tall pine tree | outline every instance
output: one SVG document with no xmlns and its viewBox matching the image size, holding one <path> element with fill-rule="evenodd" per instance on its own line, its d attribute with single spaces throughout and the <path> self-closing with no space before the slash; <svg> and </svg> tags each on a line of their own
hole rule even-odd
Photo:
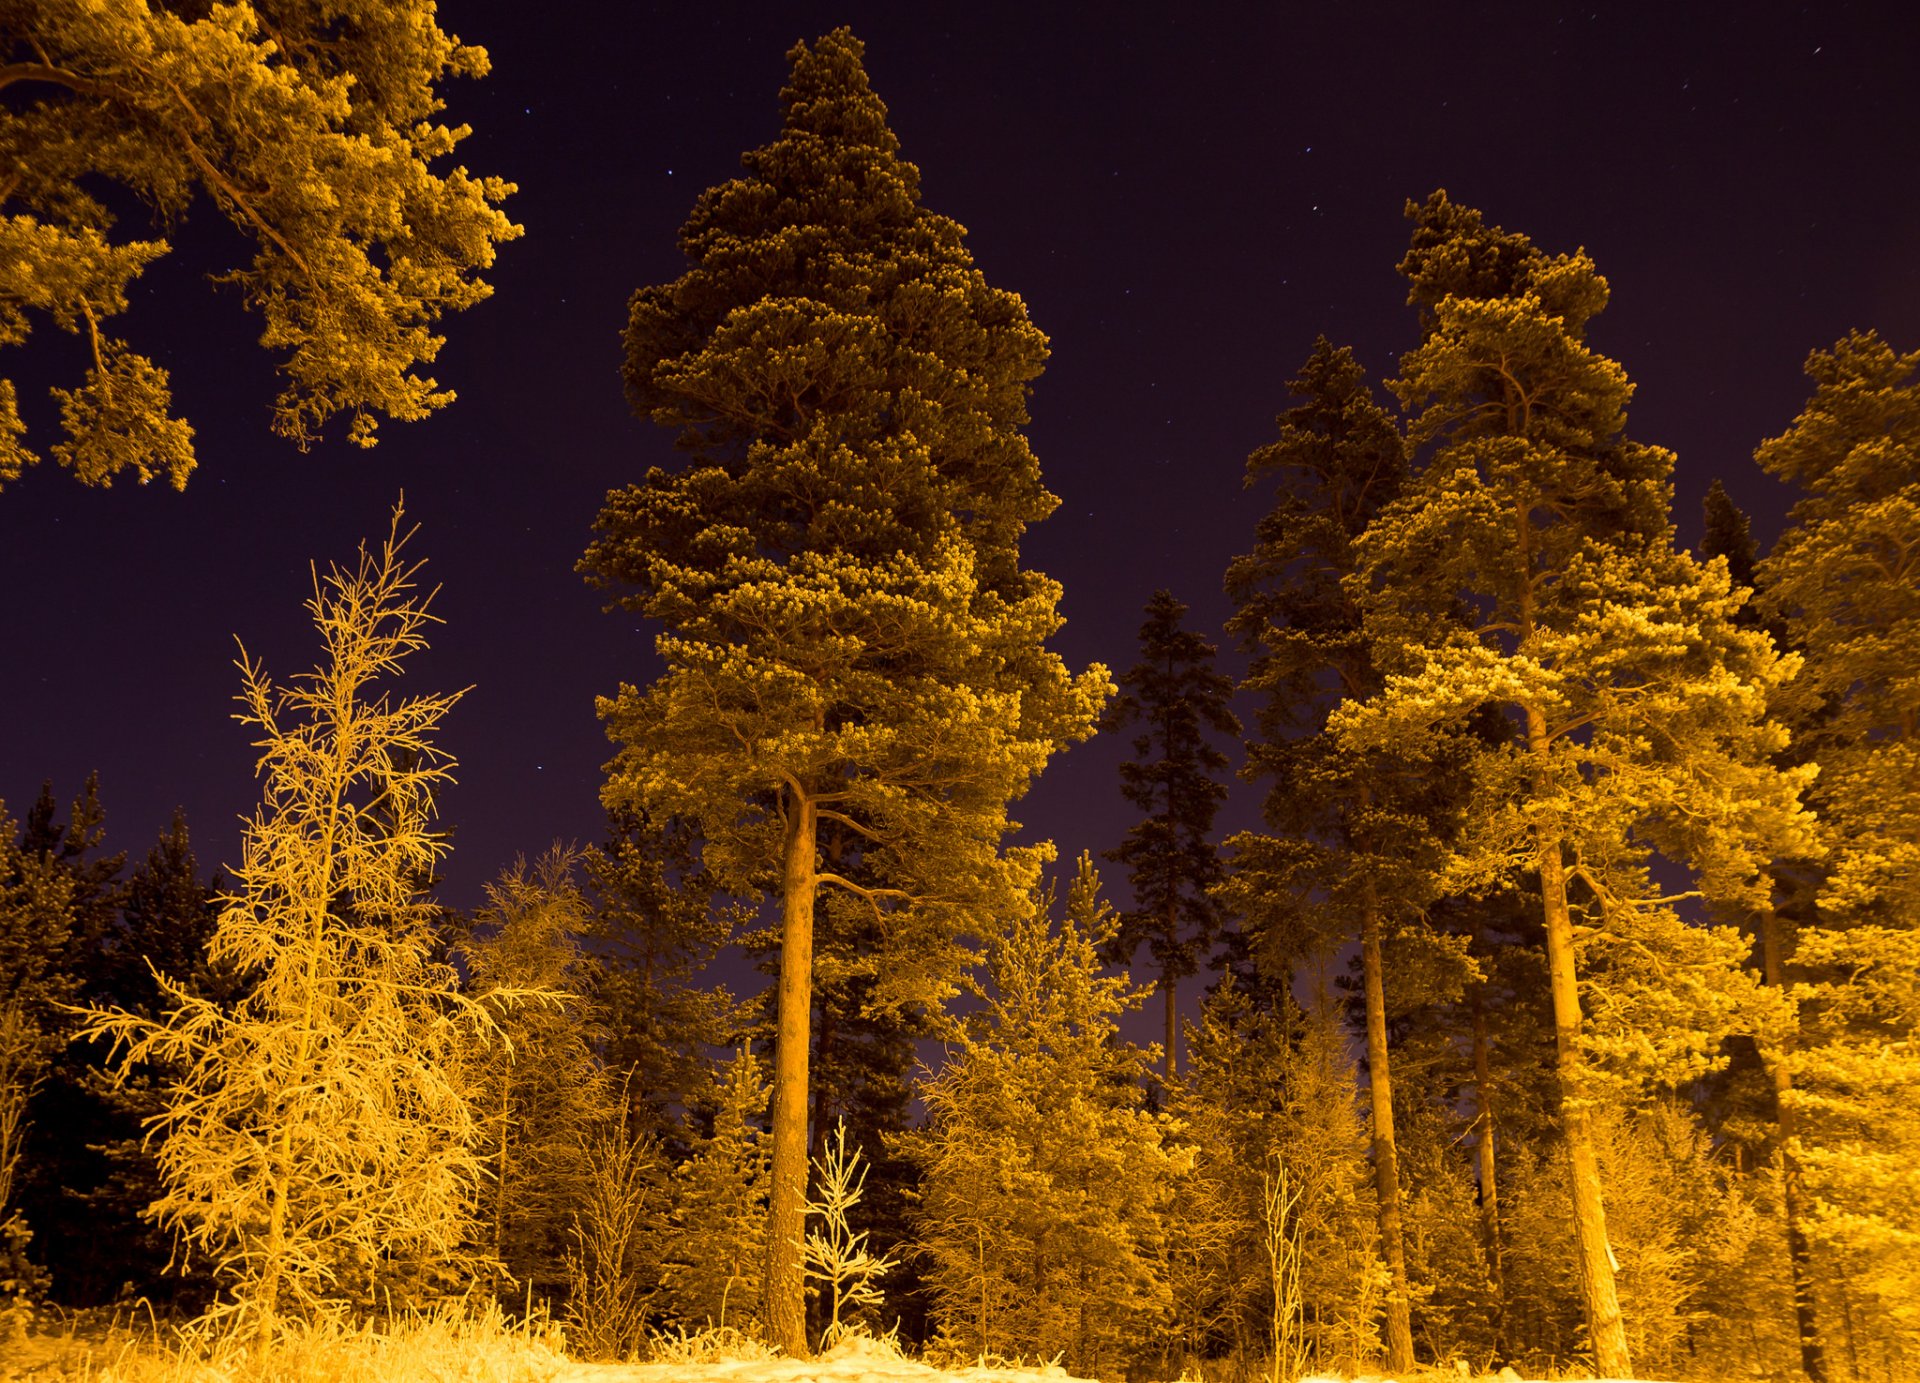
<svg viewBox="0 0 1920 1383">
<path fill-rule="evenodd" d="M 1302 404 L 1279 417 L 1279 437 L 1249 456 L 1245 483 L 1278 485 L 1273 507 L 1259 522 L 1255 549 L 1231 563 L 1225 583 L 1238 608 L 1229 625 L 1255 659 L 1246 685 L 1264 698 L 1245 774 L 1268 782 L 1263 813 L 1267 830 L 1235 836 L 1232 892 L 1269 966 L 1287 967 L 1300 955 L 1355 938 L 1361 943 L 1376 1201 L 1383 1251 L 1393 1282 L 1386 1304 L 1388 1368 L 1405 1372 L 1413 1360 L 1383 974 L 1383 935 L 1390 925 L 1410 921 L 1423 899 L 1435 781 L 1445 777 L 1428 758 L 1409 764 L 1381 752 L 1352 752 L 1325 729 L 1325 718 L 1342 697 L 1369 696 L 1380 687 L 1355 591 L 1343 584 L 1355 571 L 1354 542 L 1407 480 L 1404 447 L 1392 416 L 1377 404 L 1353 354 L 1321 337 L 1291 388 Z"/>
<path fill-rule="evenodd" d="M 1089 733 L 1109 684 L 1103 668 L 1073 678 L 1043 643 L 1059 627 L 1057 584 L 1019 567 L 1019 536 L 1054 507 L 1024 436 L 1027 390 L 1044 363 L 1045 343 L 1017 296 L 989 286 L 970 260 L 959 225 L 920 206 L 918 170 L 903 160 L 850 32 L 794 48 L 780 138 L 745 157 L 746 175 L 705 193 L 680 236 L 690 267 L 677 281 L 635 294 L 626 335 L 628 396 L 638 414 L 677 431 L 687 461 L 609 495 L 582 569 L 604 584 L 631 588 L 622 603 L 666 625 L 655 646 L 666 670 L 649 688 L 624 687 L 600 709 L 619 750 L 605 794 L 610 803 L 684 818 L 698 831 L 704 863 L 727 890 L 777 899 L 782 930 L 774 1083 L 767 1317 L 774 1343 L 804 1355 L 803 1248 L 811 965 L 816 894 L 880 919 L 887 946 L 876 1002 L 935 1001 L 952 990 L 967 928 L 1018 910 L 1037 865 L 1028 855 L 1002 855 L 1008 808 L 1053 753 Z M 823 837 L 833 842 L 837 867 L 822 868 Z"/>
<path fill-rule="evenodd" d="M 1808 1232 L 1827 1254 L 1825 1277 L 1846 1283 L 1863 1309 L 1852 1319 L 1898 1372 L 1920 1357 L 1920 1175 L 1912 1112 L 1920 1098 L 1920 766 L 1920 437 L 1920 352 L 1900 354 L 1874 333 L 1853 333 L 1806 362 L 1815 392 L 1791 429 L 1758 449 L 1761 466 L 1805 490 L 1781 538 L 1759 569 L 1768 604 L 1807 659 L 1807 668 L 1782 699 L 1819 774 L 1809 794 L 1820 814 L 1828 851 L 1814 912 L 1781 947 L 1790 974 L 1802 981 L 1799 1042 L 1786 1059 L 1789 1170 L 1806 1178 Z"/>
<path fill-rule="evenodd" d="M 1181 626 L 1188 608 L 1163 588 L 1149 600 L 1140 634 L 1140 660 L 1126 673 L 1101 725 L 1111 732 L 1138 724 L 1132 747 L 1136 758 L 1121 765 L 1122 793 L 1129 802 L 1146 814 L 1106 856 L 1127 867 L 1133 899 L 1105 955 L 1125 965 L 1145 943 L 1157 967 L 1164 1018 L 1164 1075 L 1170 1081 L 1178 1071 L 1177 984 L 1196 973 L 1223 927 L 1223 905 L 1213 891 L 1224 875 L 1210 831 L 1227 787 L 1218 779 L 1228 760 L 1208 735 L 1238 735 L 1241 726 L 1229 705 L 1233 682 L 1214 667 L 1215 649 L 1204 637 Z"/>
<path fill-rule="evenodd" d="M 1586 345 L 1586 326 L 1606 304 L 1608 288 L 1585 253 L 1549 255 L 1436 193 L 1414 215 L 1414 240 L 1403 265 L 1424 330 L 1395 384 L 1427 463 L 1359 541 L 1361 591 L 1386 683 L 1378 696 L 1345 705 L 1332 722 L 1353 748 L 1419 752 L 1436 731 L 1495 705 L 1516 731 L 1477 756 L 1471 774 L 1480 795 L 1447 877 L 1452 887 L 1537 873 L 1557 1034 L 1560 1115 L 1589 1344 L 1603 1374 L 1630 1374 L 1592 1131 L 1595 1071 L 1582 1003 L 1582 969 L 1604 964 L 1621 982 L 1609 1057 L 1634 1056 L 1631 1016 L 1657 1015 L 1675 1045 L 1643 1054 L 1672 1072 L 1701 1057 L 1721 1033 L 1669 1034 L 1668 1021 L 1703 1004 L 1708 1027 L 1730 1025 L 1737 957 L 1711 929 L 1684 927 L 1649 873 L 1653 853 L 1692 867 L 1707 895 L 1758 905 L 1765 859 L 1807 833 L 1793 778 L 1770 764 L 1785 734 L 1765 717 L 1768 693 L 1788 674 L 1768 639 L 1733 622 L 1741 602 L 1724 572 L 1674 549 L 1669 514 L 1672 455 L 1623 436 L 1630 387 L 1621 368 Z M 1684 1002 L 1664 986 L 1685 978 Z"/>
</svg>

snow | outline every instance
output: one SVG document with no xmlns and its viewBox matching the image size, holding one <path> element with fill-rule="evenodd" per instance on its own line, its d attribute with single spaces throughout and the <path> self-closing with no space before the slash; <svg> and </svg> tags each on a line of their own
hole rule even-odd
<svg viewBox="0 0 1920 1383">
<path fill-rule="evenodd" d="M 881 1342 L 852 1337 L 814 1359 L 738 1359 L 705 1363 L 575 1364 L 555 1376 L 551 1383 L 1091 1383 L 1074 1377 L 1058 1366 L 1040 1365 L 1029 1367 L 973 1366 L 944 1370 L 904 1358 Z M 1395 1383 L 1390 1376 L 1380 1375 L 1351 1380 L 1311 1377 L 1300 1383 Z M 1636 1383 L 1632 1380 L 1594 1380 L 1598 1383 Z M 1503 1380 L 1507 1383 L 1527 1383 L 1523 1380 Z"/>
<path fill-rule="evenodd" d="M 814 1359 L 731 1360 L 718 1362 L 611 1365 L 576 1364 L 555 1376 L 553 1383 L 1081 1383 L 1056 1365 L 1019 1368 L 973 1366 L 944 1370 L 904 1358 L 885 1345 L 869 1339 L 849 1338 Z"/>
</svg>

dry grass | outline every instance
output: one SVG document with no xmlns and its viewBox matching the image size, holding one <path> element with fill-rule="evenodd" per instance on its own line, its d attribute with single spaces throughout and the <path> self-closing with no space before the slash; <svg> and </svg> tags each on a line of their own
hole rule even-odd
<svg viewBox="0 0 1920 1383">
<path fill-rule="evenodd" d="M 560 1328 L 546 1321 L 514 1326 L 491 1303 L 475 1314 L 455 1305 L 408 1316 L 388 1326 L 351 1326 L 336 1319 L 302 1327 L 285 1336 L 264 1358 L 247 1342 L 201 1337 L 145 1319 L 76 1317 L 0 1347 L 0 1383 L 24 1380 L 69 1383 L 397 1383 L 547 1383 L 569 1367 Z"/>
</svg>

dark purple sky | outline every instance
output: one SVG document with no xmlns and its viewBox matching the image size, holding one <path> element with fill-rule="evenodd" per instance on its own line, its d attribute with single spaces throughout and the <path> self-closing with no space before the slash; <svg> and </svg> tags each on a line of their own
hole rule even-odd
<svg viewBox="0 0 1920 1383">
<path fill-rule="evenodd" d="M 1910 5 L 1511 6 L 565 5 L 444 0 L 443 23 L 493 53 L 493 76 L 451 90 L 453 115 L 474 125 L 461 160 L 520 183 L 509 208 L 528 233 L 501 253 L 494 299 L 455 321 L 436 373 L 461 399 L 428 423 L 386 425 L 372 453 L 335 441 L 303 456 L 267 433 L 273 364 L 252 344 L 258 323 L 194 272 L 229 234 L 198 222 L 145 281 L 126 334 L 170 367 L 202 460 L 187 490 L 86 491 L 48 463 L 0 497 L 0 794 L 17 817 L 47 776 L 64 797 L 99 769 L 112 845 L 142 854 L 177 803 L 187 809 L 204 866 L 230 860 L 255 797 L 252 754 L 231 714 L 235 633 L 280 676 L 311 666 L 317 644 L 301 613 L 311 559 L 347 558 L 404 488 L 447 624 L 409 678 L 420 690 L 475 685 L 442 736 L 462 767 L 444 808 L 458 835 L 444 897 L 464 907 L 514 854 L 598 836 L 602 739 L 592 697 L 648 674 L 651 633 L 614 614 L 571 571 L 605 491 L 670 455 L 669 439 L 627 415 L 617 373 L 625 301 L 633 288 L 678 274 L 675 234 L 694 197 L 777 131 L 785 49 L 845 21 L 867 42 L 869 71 L 933 207 L 964 223 L 989 279 L 1024 296 L 1055 352 L 1034 396 L 1032 438 L 1061 509 L 1028 539 L 1029 561 L 1064 581 L 1068 662 L 1129 665 L 1144 601 L 1164 584 L 1217 632 L 1225 560 L 1248 545 L 1259 507 L 1239 481 L 1317 332 L 1356 346 L 1370 369 L 1387 374 L 1415 327 L 1394 268 L 1405 243 L 1402 203 L 1440 186 L 1553 251 L 1586 245 L 1614 287 L 1594 338 L 1638 383 L 1633 434 L 1678 450 L 1678 523 L 1691 541 L 1708 481 L 1722 476 L 1770 541 L 1787 500 L 1749 458 L 1804 402 L 1803 357 L 1856 325 L 1920 347 L 1920 26 Z M 1113 845 L 1129 820 L 1116 788 L 1119 741 L 1083 746 L 1059 760 L 1016 814 L 1071 854 Z M 1257 794 L 1240 787 L 1228 815 L 1246 824 Z M 28 386 L 36 374 L 15 350 L 5 367 Z M 37 428 L 50 414 L 39 390 L 24 400 Z"/>
</svg>

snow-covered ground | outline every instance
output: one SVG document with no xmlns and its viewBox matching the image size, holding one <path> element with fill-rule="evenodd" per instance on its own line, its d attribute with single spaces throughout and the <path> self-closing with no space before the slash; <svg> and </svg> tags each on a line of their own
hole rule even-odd
<svg viewBox="0 0 1920 1383">
<path fill-rule="evenodd" d="M 553 1383 L 1082 1383 L 1057 1365 L 1024 1368 L 968 1367 L 944 1370 L 904 1358 L 872 1340 L 850 1339 L 812 1360 L 777 1359 L 692 1363 L 673 1362 L 626 1365 L 573 1364 L 554 1378 Z M 1355 1380 L 1307 1378 L 1300 1383 L 1395 1383 L 1387 1375 L 1371 1375 Z M 1528 1383 L 1510 1374 L 1503 1374 L 1498 1383 Z M 1644 1380 L 1598 1380 L 1594 1383 L 1649 1383 Z M 1422 1371 L 1426 1380 L 1436 1377 L 1432 1371 Z"/>
<path fill-rule="evenodd" d="M 873 1340 L 852 1338 L 811 1360 L 780 1359 L 690 1363 L 677 1362 L 624 1365 L 575 1364 L 555 1378 L 554 1383 L 1083 1383 L 1056 1366 L 1025 1368 L 977 1367 L 943 1370 L 905 1358 Z"/>
</svg>

